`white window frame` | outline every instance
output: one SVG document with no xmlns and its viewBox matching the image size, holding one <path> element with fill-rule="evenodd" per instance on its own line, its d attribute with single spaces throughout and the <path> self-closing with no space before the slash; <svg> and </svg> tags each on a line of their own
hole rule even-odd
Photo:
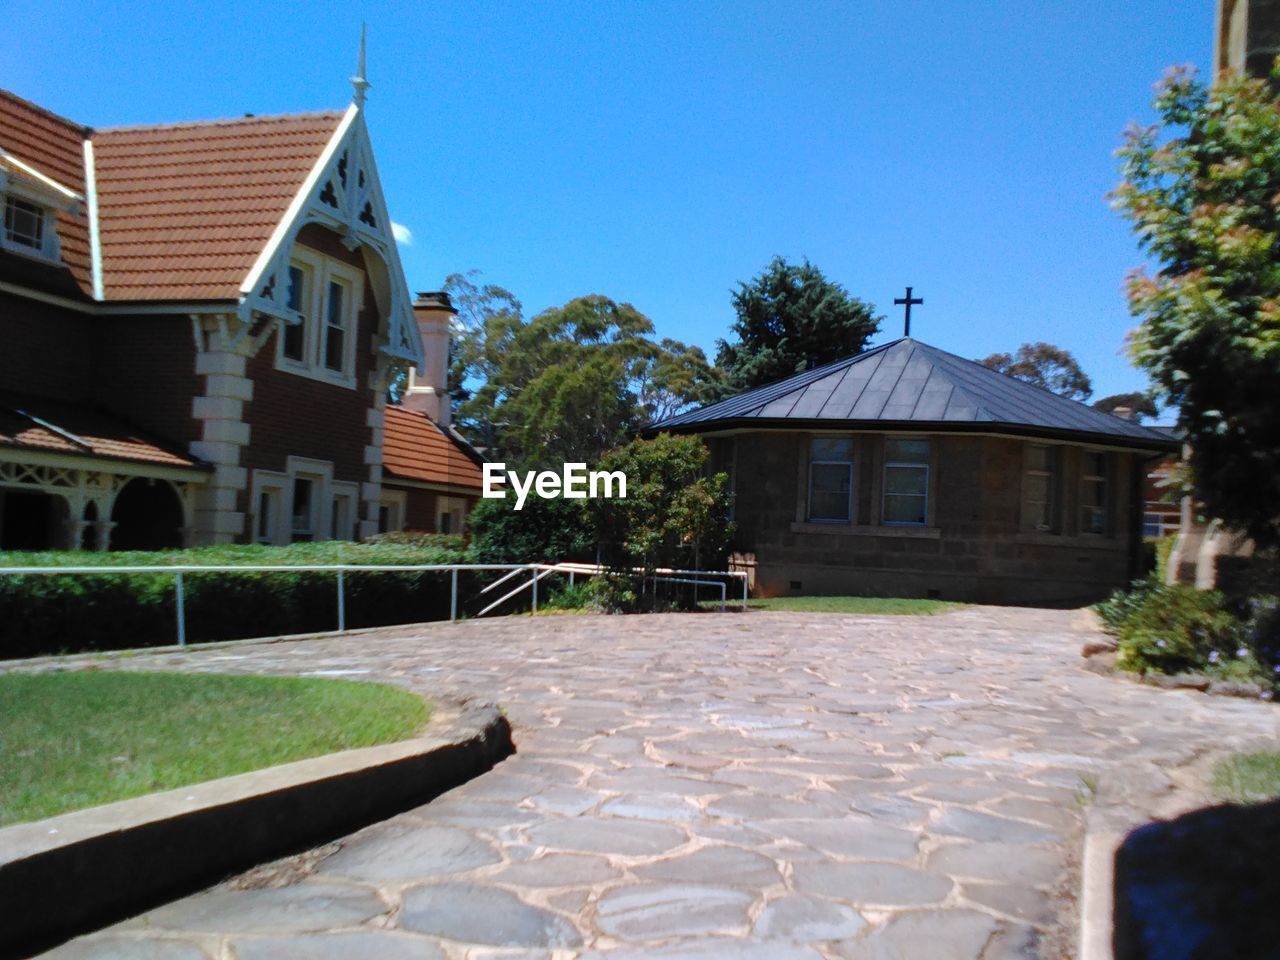
<svg viewBox="0 0 1280 960">
<path fill-rule="evenodd" d="M 378 502 L 380 512 L 384 507 L 388 512 L 388 521 L 384 530 L 382 527 L 379 514 L 379 532 L 401 532 L 404 528 L 407 500 L 407 492 L 383 489 Z"/>
<path fill-rule="evenodd" d="M 920 527 L 928 527 L 930 502 L 929 494 L 930 486 L 930 471 L 933 446 L 929 438 L 902 436 L 885 437 L 885 460 L 882 471 L 881 524 L 887 526 Z M 922 497 L 924 501 L 923 517 L 921 522 L 888 520 L 887 502 L 890 496 L 888 480 L 888 472 L 890 468 L 903 468 L 924 469 L 924 493 Z M 899 441 L 922 442 L 928 445 L 928 452 L 924 461 L 888 460 L 889 443 Z M 917 496 L 902 494 L 891 494 L 895 496 Z"/>
<path fill-rule="evenodd" d="M 857 452 L 852 437 L 833 437 L 815 436 L 809 438 L 806 448 L 806 454 L 809 458 L 808 473 L 807 496 L 805 507 L 806 522 L 852 525 L 856 517 L 857 500 L 855 482 L 856 477 L 854 468 Z M 848 515 L 846 519 L 814 517 L 813 512 L 813 469 L 815 465 L 826 466 L 847 466 L 849 482 L 848 507 Z M 812 458 L 813 440 L 849 440 L 851 447 L 849 460 L 816 460 Z"/>
<path fill-rule="evenodd" d="M 1152 512 L 1144 512 L 1143 517 L 1143 536 L 1162 537 L 1165 533 L 1165 527 L 1163 521 L 1163 514 Z M 1154 525 L 1154 532 L 1150 529 Z"/>
<path fill-rule="evenodd" d="M 285 285 L 284 297 L 287 310 L 289 304 L 293 270 L 297 269 L 302 275 L 304 288 L 300 301 L 300 310 L 289 310 L 295 322 L 282 324 L 278 339 L 277 354 L 277 367 L 285 367 L 300 372 L 306 368 L 308 356 L 308 342 L 307 329 L 311 325 L 308 319 L 315 283 L 315 272 L 309 264 L 300 261 L 290 263 L 285 273 Z M 290 330 L 301 332 L 300 356 L 292 357 L 285 354 L 285 339 Z"/>
<path fill-rule="evenodd" d="M 284 527 L 286 512 L 283 508 L 287 499 L 285 491 L 289 488 L 290 478 L 287 474 L 273 471 L 255 470 L 251 487 L 250 526 L 253 542 L 263 544 L 283 544 L 288 542 L 288 537 Z M 267 531 L 264 537 L 260 530 L 262 497 L 267 495 L 270 511 L 267 518 Z"/>
<path fill-rule="evenodd" d="M 359 334 L 359 318 L 364 302 L 363 273 L 353 267 L 300 246 L 294 247 L 289 266 L 301 268 L 308 277 L 308 288 L 304 293 L 303 310 L 297 318 L 303 327 L 303 357 L 301 361 L 286 357 L 284 353 L 284 321 L 277 337 L 276 358 L 277 369 L 351 389 L 356 389 L 355 361 L 356 345 Z M 332 280 L 345 288 L 345 318 L 342 369 L 337 371 L 329 368 L 324 361 L 326 333 L 328 328 L 327 313 L 329 284 Z M 288 275 L 286 271 L 284 294 L 287 298 Z"/>
<path fill-rule="evenodd" d="M 300 542 L 293 539 L 294 533 L 293 525 L 295 481 L 299 479 L 309 480 L 312 484 L 311 540 L 306 542 L 313 542 L 326 539 L 332 523 L 332 502 L 333 466 L 331 462 L 293 456 L 286 458 L 288 482 L 286 489 L 286 517 L 285 543 Z"/>
<path fill-rule="evenodd" d="M 354 540 L 358 521 L 359 485 L 353 482 L 336 481 L 331 484 L 331 498 L 332 504 L 329 531 L 330 535 L 329 539 L 344 540 Z"/>
<path fill-rule="evenodd" d="M 467 513 L 467 501 L 463 498 L 444 496 L 438 496 L 436 510 L 436 532 L 460 535 L 464 532 Z M 447 531 L 443 530 L 445 517 L 449 517 L 451 529 Z"/>
<path fill-rule="evenodd" d="M 0 193 L 0 249 L 50 263 L 60 263 L 61 251 L 57 228 L 57 219 L 56 212 L 38 198 L 27 195 L 17 190 L 11 189 Z M 10 239 L 6 223 L 8 206 L 11 199 L 37 208 L 42 213 L 41 242 L 39 247 Z M 0 191 L 4 184 L 0 181 Z"/>
<path fill-rule="evenodd" d="M 84 197 L 76 193 L 0 148 L 0 249 L 44 262 L 61 265 L 61 242 L 57 229 L 57 214 L 61 211 L 79 217 Z M 4 224 L 4 214 L 10 198 L 39 207 L 43 214 L 40 248 L 9 240 Z"/>
</svg>

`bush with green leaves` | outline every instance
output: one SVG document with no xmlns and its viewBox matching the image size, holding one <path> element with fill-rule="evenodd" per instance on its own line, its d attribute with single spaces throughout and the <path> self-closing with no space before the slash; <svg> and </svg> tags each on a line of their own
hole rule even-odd
<svg viewBox="0 0 1280 960">
<path fill-rule="evenodd" d="M 173 574 L 104 574 L 78 575 L 0 575 L 0 659 L 87 650 L 105 650 L 169 644 L 176 642 L 175 579 Z M 227 572 L 184 573 L 184 600 L 187 640 L 195 642 L 331 630 L 337 627 L 336 574 L 327 572 Z M 229 545 L 157 552 L 0 552 L 0 566 L 187 566 L 422 565 L 460 562 L 465 558 L 457 547 L 406 543 L 355 543 L 337 541 L 276 547 L 256 545 Z M 442 619 L 449 616 L 449 574 L 432 572 L 382 573 L 346 573 L 344 592 L 346 626 L 353 628 Z M 460 589 L 473 592 L 470 578 L 463 577 Z"/>
<path fill-rule="evenodd" d="M 467 521 L 471 537 L 470 551 L 474 560 L 481 563 L 596 562 L 595 541 L 582 499 L 544 499 L 533 494 L 527 498 L 521 510 L 514 509 L 515 496 L 480 499 Z"/>
<path fill-rule="evenodd" d="M 610 609 L 624 610 L 692 605 L 695 601 L 693 590 L 672 590 L 673 584 L 645 581 L 645 574 L 658 568 L 723 570 L 734 525 L 729 518 L 731 499 L 725 474 L 708 474 L 709 451 L 700 437 L 661 434 L 651 439 L 638 439 L 605 455 L 599 468 L 627 475 L 627 498 L 588 500 L 603 563 L 616 572 L 593 585 L 598 604 Z"/>
<path fill-rule="evenodd" d="M 1270 688 L 1276 685 L 1280 660 L 1280 602 L 1273 598 L 1258 598 L 1239 608 L 1226 600 L 1221 593 L 1179 584 L 1166 585 L 1154 576 L 1133 583 L 1128 590 L 1116 592 L 1096 608 L 1108 630 L 1118 639 L 1117 666 L 1129 672 L 1202 673 L 1219 679 L 1254 682 Z"/>
</svg>

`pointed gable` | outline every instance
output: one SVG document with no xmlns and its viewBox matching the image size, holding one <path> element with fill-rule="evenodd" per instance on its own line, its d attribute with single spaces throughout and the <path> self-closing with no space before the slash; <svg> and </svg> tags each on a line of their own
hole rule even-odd
<svg viewBox="0 0 1280 960">
<path fill-rule="evenodd" d="M 239 300 L 241 284 L 273 234 L 343 118 L 341 111 L 99 130 L 93 136 L 105 300 Z"/>
</svg>

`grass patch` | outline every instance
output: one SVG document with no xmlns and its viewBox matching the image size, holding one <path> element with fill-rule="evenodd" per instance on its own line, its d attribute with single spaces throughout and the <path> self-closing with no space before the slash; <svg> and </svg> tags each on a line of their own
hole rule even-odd
<svg viewBox="0 0 1280 960">
<path fill-rule="evenodd" d="M 749 609 L 794 612 L 807 612 L 884 615 L 931 615 L 962 607 L 962 603 L 928 599 L 856 597 L 852 596 L 818 596 L 798 597 L 753 598 L 748 604 Z"/>
<path fill-rule="evenodd" d="M 69 811 L 347 749 L 407 739 L 428 720 L 429 706 L 412 693 L 382 684 L 324 679 L 196 674 L 71 671 L 53 673 L 0 675 L 0 826 L 44 818 Z"/>
<path fill-rule="evenodd" d="M 1212 790 L 1219 799 L 1239 803 L 1256 803 L 1270 800 L 1280 797 L 1280 752 L 1256 752 L 1236 754 L 1219 761 L 1215 766 L 1212 777 Z"/>
</svg>

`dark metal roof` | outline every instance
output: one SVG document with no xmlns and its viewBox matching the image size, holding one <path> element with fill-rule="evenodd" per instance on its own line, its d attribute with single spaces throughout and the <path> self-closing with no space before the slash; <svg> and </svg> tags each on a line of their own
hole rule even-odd
<svg viewBox="0 0 1280 960">
<path fill-rule="evenodd" d="M 903 338 L 857 355 L 812 369 L 707 406 L 647 425 L 645 433 L 751 426 L 787 426 L 834 427 L 844 424 L 894 424 L 896 428 L 987 429 L 1003 426 L 1015 428 L 1018 433 L 1075 434 L 1159 449 L 1170 448 L 1170 438 L 1149 428 L 1094 409 L 911 338 Z"/>
</svg>

